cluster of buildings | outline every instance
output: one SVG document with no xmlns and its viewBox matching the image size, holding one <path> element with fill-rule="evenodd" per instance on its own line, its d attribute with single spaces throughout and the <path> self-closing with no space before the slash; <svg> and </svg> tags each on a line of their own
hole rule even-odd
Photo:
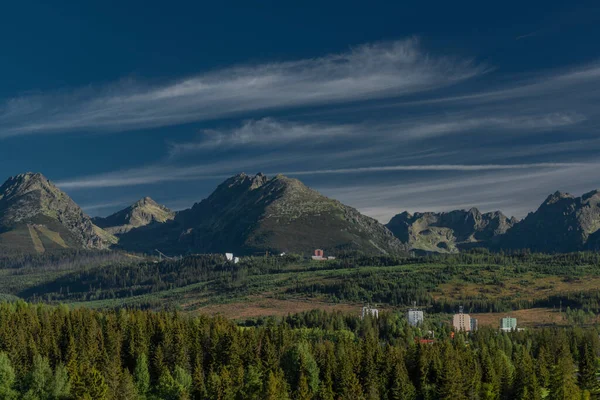
<svg viewBox="0 0 600 400">
<path fill-rule="evenodd" d="M 312 258 L 314 260 L 322 261 L 325 260 L 335 260 L 335 257 L 330 256 L 326 257 L 325 258 L 324 251 L 321 249 L 315 249 Z"/>
<path fill-rule="evenodd" d="M 473 332 L 478 330 L 478 320 L 475 318 L 464 312 L 462 305 L 457 313 L 453 315 L 452 325 L 454 332 Z M 423 324 L 424 320 L 424 311 L 419 309 L 415 306 L 407 311 L 406 317 L 409 325 L 416 327 Z M 517 327 L 517 319 L 512 317 L 505 317 L 500 319 L 500 332 L 506 332 L 519 331 L 523 329 Z M 368 315 L 377 318 L 379 315 L 379 310 L 368 305 L 362 308 L 361 318 L 363 319 Z M 421 343 L 426 343 L 433 342 L 433 339 L 422 339 Z"/>
</svg>

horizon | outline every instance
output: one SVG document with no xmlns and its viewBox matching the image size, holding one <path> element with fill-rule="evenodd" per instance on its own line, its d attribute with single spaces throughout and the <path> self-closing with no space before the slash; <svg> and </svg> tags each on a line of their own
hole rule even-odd
<svg viewBox="0 0 600 400">
<path fill-rule="evenodd" d="M 36 0 L 10 4 L 0 18 L 0 31 L 6 62 L 0 68 L 6 80 L 0 91 L 0 175 L 12 176 L 27 170 L 41 170 L 91 216 L 106 216 L 146 196 L 177 211 L 207 197 L 222 180 L 240 170 L 263 171 L 269 176 L 279 173 L 302 180 L 306 185 L 384 223 L 400 212 L 438 212 L 475 207 L 483 212 L 496 211 L 521 219 L 554 191 L 582 194 L 600 186 L 597 156 L 600 146 L 599 122 L 600 54 L 593 39 L 600 35 L 600 6 L 593 2 L 563 3 L 507 3 L 497 10 L 478 3 L 456 5 L 438 4 L 433 14 L 426 5 L 373 4 L 368 7 L 356 2 L 308 3 L 298 6 L 268 2 L 250 6 L 239 1 L 236 7 L 190 3 L 183 7 L 165 7 L 153 2 L 127 2 L 117 14 L 98 1 L 75 5 L 67 1 L 52 6 Z"/>
</svg>

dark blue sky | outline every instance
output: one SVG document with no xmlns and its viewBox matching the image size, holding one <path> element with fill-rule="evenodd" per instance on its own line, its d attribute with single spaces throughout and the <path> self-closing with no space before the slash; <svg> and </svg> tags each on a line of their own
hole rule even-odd
<svg viewBox="0 0 600 400">
<path fill-rule="evenodd" d="M 0 178 L 26 171 L 40 171 L 63 188 L 92 215 L 105 215 L 147 195 L 178 210 L 204 198 L 224 177 L 240 172 L 290 173 L 315 188 L 386 222 L 390 216 L 403 210 L 443 210 L 476 206 L 484 210 L 500 209 L 519 218 L 558 188 L 578 194 L 600 187 L 598 171 L 600 74 L 600 6 L 595 2 L 422 2 L 410 6 L 401 2 L 249 2 L 230 2 L 226 5 L 203 2 L 46 2 L 24 1 L 4 5 L 0 14 Z"/>
</svg>

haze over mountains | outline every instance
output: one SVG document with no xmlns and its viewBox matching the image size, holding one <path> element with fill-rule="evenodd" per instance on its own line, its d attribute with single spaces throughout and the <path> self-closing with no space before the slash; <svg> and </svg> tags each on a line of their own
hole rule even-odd
<svg viewBox="0 0 600 400">
<path fill-rule="evenodd" d="M 411 214 L 405 211 L 397 215 L 385 226 L 336 200 L 330 199 L 307 187 L 301 181 L 280 175 L 270 178 L 262 174 L 252 175 L 240 174 L 226 180 L 208 197 L 188 209 L 175 212 L 147 197 L 120 211 L 106 217 L 89 218 L 76 203 L 41 174 L 26 173 L 8 179 L 0 188 L 0 252 L 42 252 L 67 248 L 98 249 L 117 248 L 130 251 L 151 252 L 156 249 L 172 254 L 227 252 L 250 254 L 269 252 L 284 252 L 308 254 L 315 248 L 324 248 L 329 255 L 356 252 L 368 254 L 400 255 L 412 250 L 423 252 L 454 252 L 475 247 L 484 247 L 491 250 L 526 249 L 542 252 L 564 252 L 600 249 L 600 191 L 594 191 L 579 197 L 559 192 L 550 195 L 537 210 L 520 221 L 497 212 L 482 213 L 475 208 L 441 213 L 429 212 Z"/>
</svg>

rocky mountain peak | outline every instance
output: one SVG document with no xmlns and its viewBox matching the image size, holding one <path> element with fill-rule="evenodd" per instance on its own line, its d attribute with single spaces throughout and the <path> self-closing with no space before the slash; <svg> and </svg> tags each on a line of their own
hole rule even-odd
<svg viewBox="0 0 600 400">
<path fill-rule="evenodd" d="M 41 174 L 29 172 L 9 178 L 0 188 L 0 231 L 20 230 L 27 226 L 39 227 L 51 241 L 58 243 L 63 247 L 71 245 L 86 248 L 106 248 L 115 239 L 93 225 L 90 219 L 72 199 Z M 23 242 L 35 241 L 36 232 L 29 230 L 30 239 L 25 238 Z M 38 244 L 37 249 L 44 248 Z"/>
<path fill-rule="evenodd" d="M 559 191 L 557 191 L 547 197 L 543 204 L 544 205 L 551 205 L 556 203 L 564 199 L 572 199 L 576 198 L 572 195 L 568 193 Z"/>
<path fill-rule="evenodd" d="M 163 223 L 173 219 L 176 213 L 165 206 L 159 204 L 150 197 L 144 197 L 128 207 L 104 218 L 100 217 L 95 217 L 92 222 L 114 235 L 121 235 L 135 228 L 146 226 L 152 223 Z"/>
<path fill-rule="evenodd" d="M 153 248 L 152 237 L 162 241 L 154 246 L 174 253 L 190 251 L 205 252 L 230 252 L 252 254 L 259 252 L 294 252 L 310 255 L 315 248 L 321 248 L 330 253 L 356 251 L 371 254 L 403 254 L 406 249 L 390 231 L 373 219 L 360 214 L 357 210 L 330 199 L 309 188 L 298 180 L 280 175 L 270 178 L 261 173 L 252 176 L 240 174 L 227 179 L 208 197 L 187 210 L 179 211 L 172 223 L 159 226 L 152 225 L 161 232 L 153 236 L 151 229 L 134 230 L 121 237 L 122 242 L 138 249 Z"/>
<path fill-rule="evenodd" d="M 36 173 L 28 172 L 8 178 L 2 186 L 0 186 L 0 201 L 4 200 L 5 201 L 12 197 L 22 195 L 29 192 L 37 190 L 43 190 L 54 193 L 59 191 L 49 180 L 40 173 Z"/>
<path fill-rule="evenodd" d="M 595 190 L 591 191 L 582 195 L 581 197 L 583 202 L 596 198 L 600 199 L 600 190 Z"/>
<path fill-rule="evenodd" d="M 133 207 L 131 208 L 135 208 L 147 206 L 158 206 L 158 202 L 157 204 L 152 198 L 146 196 L 139 200 L 131 206 Z"/>
<path fill-rule="evenodd" d="M 268 177 L 263 174 L 259 172 L 258 174 L 251 178 L 251 182 L 250 189 L 253 190 L 258 188 L 262 186 L 269 180 Z"/>
</svg>

